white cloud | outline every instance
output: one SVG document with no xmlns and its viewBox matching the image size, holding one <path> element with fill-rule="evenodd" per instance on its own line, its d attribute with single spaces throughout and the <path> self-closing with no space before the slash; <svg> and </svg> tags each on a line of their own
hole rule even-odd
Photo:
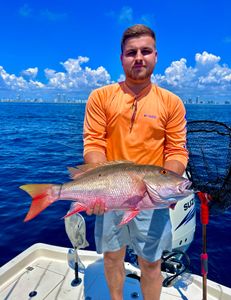
<svg viewBox="0 0 231 300">
<path fill-rule="evenodd" d="M 202 54 L 198 53 L 195 56 L 195 60 L 196 64 L 195 65 L 195 69 L 197 73 L 198 77 L 201 74 L 207 74 L 217 66 L 221 59 L 219 56 L 216 56 L 212 54 L 210 54 L 205 51 Z"/>
<path fill-rule="evenodd" d="M 78 59 L 68 59 L 66 62 L 62 63 L 61 63 L 64 67 L 67 72 L 67 73 L 71 74 L 72 73 L 74 74 L 81 71 L 82 69 L 81 64 L 86 63 L 90 60 L 88 59 L 90 58 L 86 57 L 79 56 Z"/>
<path fill-rule="evenodd" d="M 139 10 L 137 14 L 136 14 L 131 6 L 123 6 L 120 10 L 116 11 L 112 11 L 112 10 L 106 13 L 107 16 L 115 20 L 117 23 L 122 24 L 127 24 L 127 26 L 131 26 L 135 24 L 144 24 L 148 26 L 153 26 L 154 23 L 155 25 L 155 19 L 156 19 L 153 13 L 150 13 L 139 15 Z"/>
<path fill-rule="evenodd" d="M 221 58 L 218 56 L 216 56 L 212 54 L 210 54 L 205 51 L 202 54 L 198 53 L 195 55 L 195 60 L 198 65 L 205 66 L 209 66 L 207 65 L 213 66 L 219 62 Z"/>
<path fill-rule="evenodd" d="M 19 8 L 19 15 L 21 15 L 23 17 L 30 17 L 32 14 L 32 10 L 29 6 L 28 4 L 24 4 L 23 6 Z"/>
<path fill-rule="evenodd" d="M 66 20 L 68 16 L 67 13 L 54 11 L 48 9 L 38 10 L 34 8 L 32 8 L 27 3 L 25 4 L 19 8 L 18 12 L 21 17 L 26 18 L 32 18 L 35 20 L 47 20 L 53 22 Z"/>
<path fill-rule="evenodd" d="M 1 65 L 0 67 L 0 90 L 2 89 L 13 90 L 17 91 L 33 89 L 42 88 L 45 86 L 44 84 L 38 81 L 30 80 L 32 79 L 27 80 L 25 79 L 21 76 L 17 76 L 13 74 L 10 74 L 5 71 Z M 30 68 L 27 70 L 31 70 L 31 74 L 35 73 L 37 68 Z M 30 74 L 30 71 L 28 71 L 28 74 Z"/>
<path fill-rule="evenodd" d="M 230 100 L 231 82 L 231 69 L 226 65 L 220 65 L 221 57 L 209 53 L 205 51 L 202 53 L 197 53 L 195 56 L 195 66 L 187 66 L 187 61 L 185 58 L 181 58 L 179 61 L 175 61 L 171 63 L 170 67 L 165 70 L 164 75 L 158 74 L 154 75 L 154 80 L 160 85 L 175 92 L 183 98 L 185 99 L 193 97 L 201 96 L 207 98 L 207 100 Z"/>
<path fill-rule="evenodd" d="M 6 89 L 10 89 L 14 90 L 19 89 L 24 89 L 27 85 L 27 81 L 20 76 L 21 77 L 17 77 L 17 76 L 13 74 L 9 74 L 4 70 L 2 66 L 0 66 L 0 74 L 1 82 L 0 80 L 1 85 L 0 88 L 2 87 Z"/>
<path fill-rule="evenodd" d="M 76 59 L 71 58 L 61 64 L 64 68 L 66 72 L 57 72 L 53 70 L 49 69 L 45 69 L 45 74 L 48 80 L 47 86 L 50 87 L 67 90 L 69 89 L 79 91 L 82 89 L 90 91 L 90 89 L 99 87 L 103 85 L 111 83 L 110 75 L 105 68 L 101 66 L 94 70 L 87 66 L 83 69 L 82 64 L 89 62 L 89 58 L 80 56 Z"/>
<path fill-rule="evenodd" d="M 35 87 L 33 88 L 39 88 L 40 89 L 45 87 L 46 86 L 42 83 L 38 81 L 36 81 L 30 80 L 28 84 L 28 87 L 33 87 L 31 88 Z"/>
<path fill-rule="evenodd" d="M 187 86 L 191 83 L 195 76 L 195 72 L 194 71 L 191 67 L 187 67 L 186 63 L 188 62 L 185 60 L 187 59 L 183 58 L 178 61 L 175 61 L 171 63 L 170 67 L 168 67 L 165 71 L 165 75 L 155 75 L 157 82 L 165 82 L 169 85 L 175 87 L 180 87 L 186 84 Z"/>
<path fill-rule="evenodd" d="M 125 80 L 125 75 L 124 74 L 120 74 L 119 78 L 118 78 L 117 82 L 120 82 Z"/>
<path fill-rule="evenodd" d="M 45 10 L 41 10 L 39 13 L 39 17 L 42 17 L 40 18 L 45 19 L 53 22 L 54 21 L 61 21 L 67 19 L 67 13 L 60 13 L 56 12 L 46 9 Z"/>
<path fill-rule="evenodd" d="M 32 68 L 29 68 L 25 70 L 24 70 L 20 73 L 24 76 L 30 77 L 31 78 L 35 78 L 37 76 L 38 72 L 38 68 L 36 67 Z"/>
<path fill-rule="evenodd" d="M 116 11 L 112 10 L 106 13 L 106 16 L 113 19 L 114 20 L 118 23 L 123 24 L 132 24 L 134 20 L 133 19 L 133 11 L 132 7 L 128 6 L 124 6 L 118 11 Z"/>
<path fill-rule="evenodd" d="M 121 23 L 130 22 L 128 23 L 132 22 L 133 18 L 133 10 L 132 8 L 128 6 L 123 6 L 118 16 L 118 21 Z"/>
</svg>

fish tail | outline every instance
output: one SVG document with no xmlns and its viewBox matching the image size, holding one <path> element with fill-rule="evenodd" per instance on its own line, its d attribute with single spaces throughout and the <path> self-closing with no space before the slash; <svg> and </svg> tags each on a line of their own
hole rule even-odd
<svg viewBox="0 0 231 300">
<path fill-rule="evenodd" d="M 38 215 L 38 214 L 44 210 L 51 204 L 55 201 L 58 200 L 59 195 L 56 191 L 59 189 L 53 189 L 54 185 L 50 184 L 28 184 L 20 186 L 20 188 L 29 194 L 32 198 L 32 200 L 30 208 L 24 220 L 24 222 L 28 221 L 32 219 Z"/>
</svg>

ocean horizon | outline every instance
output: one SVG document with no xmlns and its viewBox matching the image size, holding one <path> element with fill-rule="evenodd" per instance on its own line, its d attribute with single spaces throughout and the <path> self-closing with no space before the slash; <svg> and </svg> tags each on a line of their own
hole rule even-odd
<svg viewBox="0 0 231 300">
<path fill-rule="evenodd" d="M 0 99 L 0 103 L 32 103 L 39 104 L 37 103 L 52 104 L 86 104 L 87 100 L 88 99 L 73 99 L 62 101 L 58 101 L 54 99 L 53 100 L 35 99 L 28 99 L 22 100 L 24 99 L 19 100 L 15 99 Z M 216 101 L 211 100 L 213 101 L 208 100 L 200 102 L 198 102 L 195 100 L 191 102 L 192 101 L 187 100 L 183 100 L 184 105 L 189 105 L 187 106 L 194 105 L 211 105 L 226 106 L 231 105 L 231 100 L 227 100 L 222 102 Z"/>
</svg>

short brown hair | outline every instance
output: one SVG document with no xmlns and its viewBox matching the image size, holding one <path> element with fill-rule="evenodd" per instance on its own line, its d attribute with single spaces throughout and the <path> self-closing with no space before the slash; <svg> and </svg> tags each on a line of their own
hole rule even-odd
<svg viewBox="0 0 231 300">
<path fill-rule="evenodd" d="M 142 24 L 136 24 L 126 29 L 123 34 L 121 41 L 121 51 L 123 54 L 123 50 L 126 40 L 130 38 L 139 37 L 145 35 L 151 36 L 154 40 L 154 43 L 156 43 L 156 36 L 154 31 L 150 28 Z"/>
</svg>

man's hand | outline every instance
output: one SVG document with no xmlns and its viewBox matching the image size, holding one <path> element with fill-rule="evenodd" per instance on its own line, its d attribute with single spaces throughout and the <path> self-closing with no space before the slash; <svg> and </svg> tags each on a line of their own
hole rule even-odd
<svg viewBox="0 0 231 300">
<path fill-rule="evenodd" d="M 96 200 L 86 211 L 87 215 L 91 215 L 93 214 L 97 215 L 101 215 L 105 213 L 107 210 L 105 206 L 105 202 L 102 200 Z"/>
</svg>

